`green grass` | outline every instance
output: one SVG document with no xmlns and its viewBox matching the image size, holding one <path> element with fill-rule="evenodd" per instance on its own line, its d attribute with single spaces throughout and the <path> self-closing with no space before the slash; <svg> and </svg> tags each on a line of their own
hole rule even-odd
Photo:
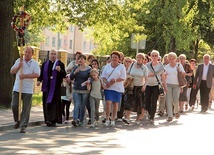
<svg viewBox="0 0 214 155">
<path fill-rule="evenodd" d="M 42 105 L 42 93 L 36 93 L 38 94 L 33 94 L 32 101 L 32 106 L 38 106 Z"/>
</svg>

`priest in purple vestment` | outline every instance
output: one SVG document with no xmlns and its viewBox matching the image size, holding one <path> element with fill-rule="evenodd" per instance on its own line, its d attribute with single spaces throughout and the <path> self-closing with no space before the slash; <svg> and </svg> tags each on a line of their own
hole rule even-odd
<svg viewBox="0 0 214 155">
<path fill-rule="evenodd" d="M 61 124 L 62 122 L 61 100 L 61 86 L 63 79 L 66 75 L 64 63 L 57 59 L 58 55 L 58 54 L 55 50 L 51 50 L 49 53 L 49 60 L 46 61 L 42 64 L 40 77 L 38 79 L 37 86 L 39 86 L 41 81 L 42 82 L 43 102 L 43 110 L 45 122 L 47 126 L 55 126 L 57 122 L 58 123 Z"/>
</svg>

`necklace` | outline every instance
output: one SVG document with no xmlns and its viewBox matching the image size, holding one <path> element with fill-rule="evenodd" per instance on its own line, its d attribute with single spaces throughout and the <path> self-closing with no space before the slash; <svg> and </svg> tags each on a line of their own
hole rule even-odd
<svg viewBox="0 0 214 155">
<path fill-rule="evenodd" d="M 30 61 L 26 62 L 27 66 L 30 67 L 32 62 L 33 61 Z"/>
</svg>

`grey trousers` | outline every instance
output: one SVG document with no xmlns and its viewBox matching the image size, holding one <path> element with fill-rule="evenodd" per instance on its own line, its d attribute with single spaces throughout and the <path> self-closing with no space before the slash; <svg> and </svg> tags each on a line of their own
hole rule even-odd
<svg viewBox="0 0 214 155">
<path fill-rule="evenodd" d="M 90 95 L 90 100 L 91 114 L 91 122 L 94 123 L 94 119 L 96 116 L 96 121 L 100 120 L 99 119 L 99 109 L 100 99 L 95 98 L 91 96 Z"/>
<path fill-rule="evenodd" d="M 173 112 L 174 114 L 178 113 L 179 103 L 180 90 L 180 86 L 178 85 L 171 84 L 167 84 L 167 87 L 168 91 L 166 95 L 166 104 L 168 117 L 174 118 L 173 117 Z M 174 107 L 174 113 L 173 110 L 173 105 Z"/>
<path fill-rule="evenodd" d="M 27 127 L 29 121 L 30 113 L 32 102 L 32 94 L 30 94 L 22 93 L 21 97 L 23 102 L 22 101 L 22 105 L 21 103 L 22 108 L 20 120 L 20 127 Z M 17 92 L 13 91 L 12 96 L 12 100 L 11 104 L 14 120 L 16 122 L 18 121 L 18 117 L 19 101 L 19 92 Z"/>
</svg>

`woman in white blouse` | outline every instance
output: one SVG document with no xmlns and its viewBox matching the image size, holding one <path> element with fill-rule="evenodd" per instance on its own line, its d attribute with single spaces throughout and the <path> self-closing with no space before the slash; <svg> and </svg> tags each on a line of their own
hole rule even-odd
<svg viewBox="0 0 214 155">
<path fill-rule="evenodd" d="M 178 119 L 180 116 L 178 112 L 179 106 L 179 100 L 180 92 L 182 92 L 182 88 L 179 86 L 179 82 L 177 77 L 178 71 L 179 70 L 185 77 L 185 72 L 183 66 L 177 62 L 176 63 L 177 57 L 176 53 L 172 52 L 171 51 L 168 55 L 169 64 L 165 66 L 166 72 L 166 76 L 167 76 L 166 80 L 167 86 L 166 103 L 168 117 L 167 121 L 169 122 L 173 120 L 173 113 L 175 114 L 175 118 Z M 174 106 L 174 113 L 173 110 L 173 104 Z"/>
<path fill-rule="evenodd" d="M 122 94 L 124 91 L 123 81 L 126 79 L 126 71 L 124 65 L 120 63 L 120 53 L 117 51 L 113 51 L 111 54 L 111 63 L 107 64 L 104 69 L 102 73 L 101 77 L 106 86 L 106 88 L 104 91 L 106 103 L 106 120 L 105 124 L 107 127 L 110 123 L 109 116 L 110 118 L 111 105 L 113 105 L 113 108 L 111 118 L 111 125 L 114 126 L 115 126 L 115 119 L 117 115 L 118 107 L 118 105 L 121 100 Z"/>
</svg>

